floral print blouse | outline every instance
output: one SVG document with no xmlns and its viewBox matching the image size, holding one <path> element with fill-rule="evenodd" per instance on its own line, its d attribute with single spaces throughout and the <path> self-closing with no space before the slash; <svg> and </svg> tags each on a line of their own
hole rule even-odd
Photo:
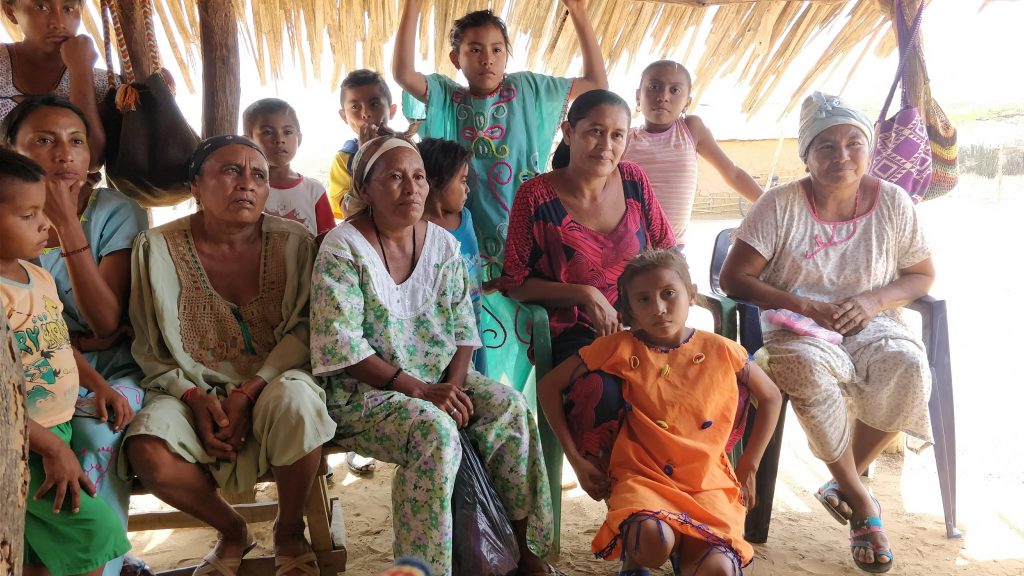
<svg viewBox="0 0 1024 576">
<path fill-rule="evenodd" d="M 456 240 L 442 228 L 428 222 L 422 251 L 411 276 L 401 284 L 395 283 L 374 248 L 352 224 L 345 222 L 325 236 L 314 266 L 311 302 L 311 355 L 314 375 L 334 377 L 328 379 L 328 406 L 344 404 L 352 393 L 371 391 L 371 387 L 344 373 L 345 369 L 375 354 L 387 362 L 428 383 L 440 382 L 459 345 L 479 347 L 468 273 Z"/>
</svg>

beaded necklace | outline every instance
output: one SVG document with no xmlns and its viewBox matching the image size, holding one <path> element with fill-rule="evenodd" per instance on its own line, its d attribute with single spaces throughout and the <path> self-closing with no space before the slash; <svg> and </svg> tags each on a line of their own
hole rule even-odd
<svg viewBox="0 0 1024 576">
<path fill-rule="evenodd" d="M 858 184 L 855 196 L 855 200 L 853 213 L 851 217 L 847 222 L 852 222 L 852 227 L 847 237 L 841 240 L 836 239 L 839 225 L 845 222 L 824 222 L 819 216 L 816 207 L 816 202 L 814 193 L 813 184 L 809 183 L 809 193 L 812 213 L 817 221 L 831 225 L 831 233 L 828 240 L 823 240 L 819 234 L 815 234 L 814 239 L 816 247 L 805 251 L 804 257 L 809 260 L 829 247 L 840 245 L 850 241 L 854 236 L 858 228 L 857 216 L 859 212 L 860 195 L 860 185 Z"/>
</svg>

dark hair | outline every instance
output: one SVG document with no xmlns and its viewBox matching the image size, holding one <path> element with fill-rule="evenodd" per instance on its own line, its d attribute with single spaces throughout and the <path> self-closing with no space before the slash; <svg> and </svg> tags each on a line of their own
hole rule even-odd
<svg viewBox="0 0 1024 576">
<path fill-rule="evenodd" d="M 295 109 L 287 102 L 281 99 L 275 98 L 265 98 L 256 101 L 245 109 L 242 116 L 243 130 L 243 135 L 250 137 L 257 126 L 258 121 L 265 116 L 284 112 L 290 114 L 295 123 L 295 128 L 301 132 L 301 130 Z"/>
<path fill-rule="evenodd" d="M 680 63 L 672 60 L 658 60 L 647 65 L 644 69 L 641 75 L 642 80 L 652 69 L 660 67 L 674 67 L 682 71 L 687 83 L 688 89 L 692 89 L 692 78 L 687 68 Z"/>
<path fill-rule="evenodd" d="M 344 107 L 346 90 L 359 87 L 373 85 L 378 85 L 381 92 L 387 100 L 389 106 L 393 103 L 390 89 L 383 77 L 378 72 L 367 69 L 359 69 L 349 73 L 342 81 L 340 87 L 340 102 L 342 107 Z"/>
<path fill-rule="evenodd" d="M 9 182 L 37 183 L 42 181 L 45 177 L 45 172 L 41 166 L 33 160 L 10 149 L 0 148 L 0 201 L 6 200 Z"/>
<path fill-rule="evenodd" d="M 653 249 L 642 252 L 628 262 L 617 280 L 618 297 L 616 307 L 623 317 L 623 323 L 629 325 L 632 321 L 628 295 L 628 287 L 638 275 L 656 269 L 666 269 L 676 272 L 682 281 L 688 294 L 692 299 L 696 294 L 685 257 L 678 249 Z"/>
<path fill-rule="evenodd" d="M 595 89 L 582 94 L 573 102 L 568 111 L 566 119 L 570 126 L 575 127 L 578 122 L 586 117 L 596 108 L 600 106 L 619 106 L 626 112 L 627 120 L 631 118 L 631 109 L 627 102 L 614 92 L 602 89 Z M 569 147 L 563 139 L 556 148 L 551 161 L 552 169 L 560 169 L 569 165 L 570 155 Z"/>
<path fill-rule="evenodd" d="M 452 28 L 449 34 L 449 38 L 452 50 L 456 52 L 458 51 L 467 30 L 474 28 L 484 27 L 489 25 L 497 28 L 502 34 L 507 51 L 511 49 L 511 44 L 505 22 L 500 17 L 495 15 L 490 9 L 469 12 L 461 18 L 454 21 Z"/>
<path fill-rule="evenodd" d="M 424 166 L 431 194 L 441 191 L 455 176 L 462 166 L 468 163 L 471 157 L 471 152 L 454 141 L 435 138 L 426 138 L 417 144 Z"/>
<path fill-rule="evenodd" d="M 63 108 L 71 111 L 81 120 L 85 128 L 86 136 L 89 137 L 89 125 L 82 111 L 67 98 L 51 94 L 31 96 L 23 100 L 9 112 L 0 126 L 0 130 L 3 134 L 4 144 L 8 147 L 13 147 L 22 123 L 27 117 L 40 108 Z"/>
<path fill-rule="evenodd" d="M 13 6 L 16 4 L 17 0 L 2 0 L 3 5 Z M 84 0 L 76 0 L 76 4 L 80 5 L 84 4 Z"/>
</svg>

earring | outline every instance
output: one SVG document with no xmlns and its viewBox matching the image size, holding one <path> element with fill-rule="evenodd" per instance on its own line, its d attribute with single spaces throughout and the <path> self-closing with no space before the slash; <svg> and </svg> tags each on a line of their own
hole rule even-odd
<svg viewBox="0 0 1024 576">
<path fill-rule="evenodd" d="M 639 104 L 637 104 L 635 108 L 635 112 L 638 113 L 642 112 L 641 111 L 641 108 Z"/>
</svg>

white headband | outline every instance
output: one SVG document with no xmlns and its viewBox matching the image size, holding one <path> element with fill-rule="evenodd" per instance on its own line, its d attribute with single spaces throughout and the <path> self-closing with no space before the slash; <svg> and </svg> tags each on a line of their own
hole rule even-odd
<svg viewBox="0 0 1024 576">
<path fill-rule="evenodd" d="M 407 140 L 403 138 L 393 137 L 385 141 L 381 146 L 368 160 L 363 171 L 362 177 L 369 173 L 375 162 L 386 152 L 397 147 L 405 147 L 414 151 L 419 154 L 418 148 Z"/>
</svg>

